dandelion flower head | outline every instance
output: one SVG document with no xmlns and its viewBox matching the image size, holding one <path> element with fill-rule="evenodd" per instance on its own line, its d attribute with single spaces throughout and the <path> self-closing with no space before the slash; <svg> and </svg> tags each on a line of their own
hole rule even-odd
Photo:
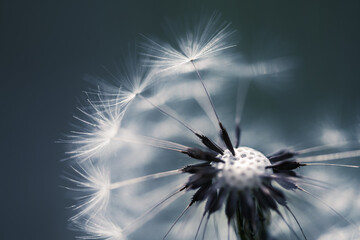
<svg viewBox="0 0 360 240">
<path fill-rule="evenodd" d="M 177 37 L 173 44 L 160 42 L 146 38 L 140 53 L 146 60 L 131 60 L 123 74 L 116 78 L 121 84 L 116 87 L 104 87 L 87 93 L 88 107 L 78 108 L 83 117 L 75 117 L 82 125 L 79 131 L 73 131 L 67 141 L 75 150 L 69 151 L 70 159 L 76 159 L 73 167 L 74 177 L 69 177 L 70 182 L 76 186 L 68 188 L 83 194 L 74 205 L 75 216 L 70 219 L 75 227 L 83 232 L 83 239 L 145 239 L 202 239 L 232 239 L 253 240 L 281 238 L 286 239 L 311 239 L 321 235 L 312 236 L 299 206 L 307 208 L 314 202 L 324 206 L 344 223 L 356 230 L 355 224 L 311 190 L 318 188 L 324 189 L 328 187 L 323 181 L 315 179 L 322 172 L 326 176 L 328 168 L 339 167 L 355 171 L 359 164 L 339 161 L 360 158 L 359 144 L 350 144 L 346 136 L 333 129 L 323 129 L 322 145 L 314 145 L 303 148 L 289 146 L 276 138 L 273 131 L 269 139 L 260 126 L 254 131 L 245 129 L 241 122 L 246 92 L 252 82 L 243 80 L 244 74 L 235 67 L 245 65 L 233 50 L 231 55 L 225 54 L 229 49 L 235 49 L 235 44 L 231 41 L 234 31 L 218 14 L 214 14 L 192 26 L 184 34 Z M 246 77 L 255 77 L 260 74 L 268 74 L 271 68 L 266 71 L 245 72 Z M 306 170 L 315 168 L 317 172 L 314 178 L 306 175 Z M 175 72 L 179 67 L 186 71 Z M 273 71 L 279 72 L 282 66 Z M 225 76 L 232 76 L 227 79 L 221 79 Z"/>
</svg>

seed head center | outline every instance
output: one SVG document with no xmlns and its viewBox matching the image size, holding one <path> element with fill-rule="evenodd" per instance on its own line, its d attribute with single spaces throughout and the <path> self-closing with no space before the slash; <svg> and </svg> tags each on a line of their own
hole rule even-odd
<svg viewBox="0 0 360 240">
<path fill-rule="evenodd" d="M 235 156 L 233 156 L 229 150 L 225 150 L 221 158 L 225 163 L 218 163 L 214 164 L 214 167 L 220 170 L 217 177 L 219 181 L 222 181 L 224 185 L 236 188 L 240 190 L 246 188 L 252 188 L 256 187 L 260 184 L 261 180 L 261 176 L 268 175 L 272 173 L 272 169 L 266 169 L 266 165 L 267 166 L 271 165 L 270 161 L 260 152 L 248 147 L 240 147 L 235 150 Z"/>
</svg>

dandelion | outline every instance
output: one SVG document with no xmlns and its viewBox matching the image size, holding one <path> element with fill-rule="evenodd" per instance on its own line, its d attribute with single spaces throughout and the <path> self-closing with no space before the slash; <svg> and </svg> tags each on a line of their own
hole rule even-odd
<svg viewBox="0 0 360 240">
<path fill-rule="evenodd" d="M 122 108 L 117 106 L 114 108 L 110 106 L 105 102 L 100 94 L 97 94 L 97 99 L 93 100 L 89 98 L 87 101 L 90 107 L 78 107 L 79 112 L 84 116 L 82 117 L 74 116 L 74 118 L 83 125 L 76 125 L 77 130 L 72 131 L 67 140 L 63 140 L 60 142 L 70 143 L 73 150 L 67 152 L 69 158 L 76 159 L 81 162 L 82 162 L 91 158 L 103 150 L 107 146 L 109 145 L 113 137 L 115 137 L 121 122 L 124 112 Z"/>
<path fill-rule="evenodd" d="M 105 153 L 104 148 L 108 147 L 118 133 L 125 111 L 136 96 L 147 88 L 151 82 L 153 74 L 144 68 L 135 68 L 138 60 L 134 57 L 129 60 L 125 66 L 126 71 L 123 71 L 121 76 L 110 75 L 117 81 L 121 81 L 122 85 L 119 87 L 114 87 L 108 84 L 103 84 L 101 89 L 100 85 L 94 90 L 85 93 L 87 98 L 86 101 L 88 106 L 77 107 L 82 116 L 78 116 L 74 115 L 74 117 L 81 125 L 76 125 L 77 130 L 72 131 L 66 140 L 60 142 L 69 143 L 73 149 L 67 152 L 70 158 L 82 161 L 88 160 L 100 153 Z"/>
<path fill-rule="evenodd" d="M 78 238 L 83 239 L 102 239 L 111 240 L 122 239 L 126 240 L 126 238 L 122 233 L 122 229 L 113 222 L 108 218 L 105 216 L 98 215 L 97 218 L 93 218 L 89 220 L 83 225 L 80 224 L 82 223 L 76 223 L 81 225 L 77 227 L 80 227 L 84 229 L 85 229 L 87 235 Z"/>
<path fill-rule="evenodd" d="M 109 199 L 110 181 L 109 177 L 109 173 L 104 167 L 100 166 L 96 166 L 92 163 L 87 163 L 86 166 L 80 166 L 78 170 L 74 167 L 71 167 L 77 175 L 74 177 L 66 177 L 68 181 L 74 183 L 77 187 L 68 188 L 73 191 L 81 192 L 82 194 L 78 199 L 78 202 L 73 207 L 78 213 L 71 218 L 72 221 L 75 221 L 84 216 L 91 218 L 91 216 L 96 216 L 98 212 L 100 212 L 107 207 Z M 83 193 L 89 193 L 85 196 Z"/>
<path fill-rule="evenodd" d="M 124 85 L 112 90 L 88 93 L 90 107 L 78 109 L 86 118 L 75 117 L 85 126 L 85 130 L 73 132 L 71 144 L 75 146 L 70 158 L 76 159 L 79 166 L 72 168 L 77 176 L 68 179 L 77 186 L 71 189 L 85 193 L 74 207 L 76 214 L 70 220 L 85 233 L 84 238 L 93 239 L 167 239 L 228 239 L 257 240 L 278 237 L 280 231 L 288 232 L 291 239 L 309 239 L 310 233 L 296 213 L 298 206 L 306 206 L 307 210 L 313 202 L 323 205 L 349 226 L 356 228 L 354 223 L 343 216 L 340 212 L 311 189 L 329 189 L 328 183 L 306 176 L 306 169 L 317 169 L 315 177 L 326 168 L 335 167 L 353 169 L 359 168 L 358 164 L 337 161 L 360 157 L 359 145 L 351 143 L 340 131 L 326 128 L 323 132 L 323 144 L 306 148 L 292 147 L 278 149 L 269 154 L 265 154 L 266 144 L 283 145 L 265 141 L 264 135 L 254 134 L 252 144 L 243 133 L 241 124 L 242 110 L 246 94 L 247 84 L 238 83 L 233 100 L 236 106 L 232 114 L 234 131 L 228 131 L 225 127 L 230 121 L 224 108 L 218 108 L 219 102 L 224 104 L 222 98 L 228 98 L 220 88 L 226 85 L 217 79 L 211 83 L 208 78 L 208 72 L 221 76 L 230 69 L 220 67 L 209 70 L 212 63 L 218 61 L 222 52 L 236 46 L 228 41 L 233 32 L 228 23 L 221 23 L 218 15 L 212 15 L 208 21 L 202 22 L 183 37 L 179 36 L 175 46 L 147 40 L 146 46 L 148 51 L 144 53 L 155 70 L 166 74 L 139 74 L 144 67 L 137 64 L 126 66 L 130 69 L 123 77 Z M 184 75 L 173 74 L 173 70 L 186 67 Z M 182 210 L 171 209 L 175 202 L 182 206 Z M 162 212 L 166 214 L 155 221 L 149 222 Z M 207 59 L 199 69 L 196 64 L 203 59 Z M 227 82 L 230 88 L 234 88 L 234 83 Z M 149 91 L 149 85 L 156 86 Z M 97 100 L 89 99 L 95 95 Z M 176 210 L 177 216 L 171 215 Z"/>
<path fill-rule="evenodd" d="M 215 13 L 208 18 L 204 18 L 191 30 L 187 29 L 186 35 L 185 33 L 183 37 L 176 36 L 174 45 L 166 43 L 159 43 L 147 38 L 148 41 L 143 44 L 142 48 L 147 49 L 144 55 L 150 58 L 148 61 L 155 67 L 159 67 L 163 71 L 169 70 L 180 67 L 188 63 L 207 58 L 208 59 L 217 55 L 224 50 L 232 48 L 236 46 L 234 43 L 232 43 L 230 38 L 235 31 L 230 29 L 230 23 L 221 21 L 220 15 Z"/>
</svg>

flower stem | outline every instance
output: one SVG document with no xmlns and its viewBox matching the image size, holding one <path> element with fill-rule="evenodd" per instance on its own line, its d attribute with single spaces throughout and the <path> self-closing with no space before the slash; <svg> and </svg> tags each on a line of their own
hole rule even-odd
<svg viewBox="0 0 360 240">
<path fill-rule="evenodd" d="M 253 229 L 252 225 L 246 218 L 240 210 L 240 208 L 237 208 L 235 222 L 235 230 L 237 234 L 238 239 L 243 240 L 265 240 L 269 239 L 268 231 L 268 227 L 270 222 L 270 212 L 265 210 L 265 211 L 259 207 L 257 207 L 255 211 L 256 212 L 255 229 Z"/>
</svg>

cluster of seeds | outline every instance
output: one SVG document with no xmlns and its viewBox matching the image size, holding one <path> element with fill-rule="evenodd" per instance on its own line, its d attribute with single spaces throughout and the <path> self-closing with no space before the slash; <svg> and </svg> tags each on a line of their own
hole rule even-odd
<svg viewBox="0 0 360 240">
<path fill-rule="evenodd" d="M 261 153 L 251 148 L 245 147 L 240 147 L 235 149 L 235 156 L 233 156 L 229 150 L 225 150 L 223 155 L 219 157 L 223 162 L 214 163 L 214 167 L 220 170 L 217 176 L 219 181 L 223 181 L 223 183 L 231 187 L 236 188 L 240 190 L 247 188 L 251 188 L 256 187 L 261 183 L 261 176 L 267 175 L 272 173 L 272 169 L 266 169 L 267 166 L 271 165 L 270 161 Z"/>
</svg>

